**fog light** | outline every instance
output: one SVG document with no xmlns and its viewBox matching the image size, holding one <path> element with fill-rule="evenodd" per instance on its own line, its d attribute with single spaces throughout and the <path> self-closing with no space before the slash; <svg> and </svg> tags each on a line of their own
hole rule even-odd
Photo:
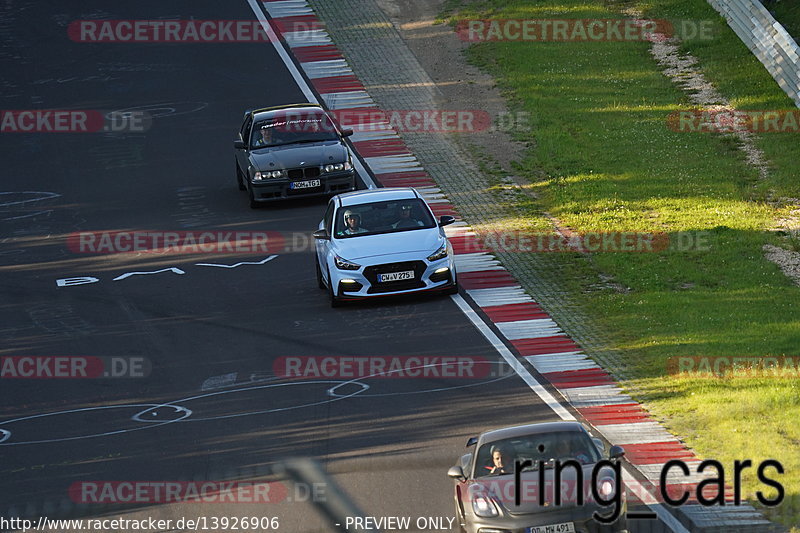
<svg viewBox="0 0 800 533">
<path fill-rule="evenodd" d="M 356 292 L 360 291 L 363 287 L 361 283 L 356 280 L 352 279 L 342 279 L 339 283 L 339 292 Z"/>
<path fill-rule="evenodd" d="M 436 270 L 431 274 L 430 279 L 431 282 L 436 283 L 452 279 L 451 278 L 451 273 L 449 268 L 444 267 Z"/>
</svg>

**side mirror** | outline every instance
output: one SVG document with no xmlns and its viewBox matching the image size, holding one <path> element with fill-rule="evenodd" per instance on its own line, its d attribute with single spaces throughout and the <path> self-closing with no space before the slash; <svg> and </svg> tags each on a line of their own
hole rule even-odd
<svg viewBox="0 0 800 533">
<path fill-rule="evenodd" d="M 246 149 L 247 147 L 244 141 L 238 139 L 234 141 L 234 148 L 237 149 Z"/>
<path fill-rule="evenodd" d="M 341 130 L 341 134 L 343 137 L 347 137 L 352 136 L 354 132 L 353 129 L 348 129 L 350 128 Z"/>
<path fill-rule="evenodd" d="M 447 215 L 442 215 L 439 220 L 439 226 L 442 227 L 446 226 L 455 222 L 456 220 L 453 216 Z"/>
<path fill-rule="evenodd" d="M 449 468 L 447 475 L 451 478 L 456 480 L 462 482 L 466 481 L 466 477 L 463 472 L 462 468 L 459 466 L 453 466 Z"/>
<path fill-rule="evenodd" d="M 329 240 L 330 236 L 327 230 L 323 228 L 323 229 L 316 230 L 313 234 L 314 239 Z"/>
<path fill-rule="evenodd" d="M 622 458 L 625 454 L 625 449 L 620 446 L 615 446 L 610 447 L 609 454 L 609 458 L 613 460 L 617 460 Z"/>
</svg>

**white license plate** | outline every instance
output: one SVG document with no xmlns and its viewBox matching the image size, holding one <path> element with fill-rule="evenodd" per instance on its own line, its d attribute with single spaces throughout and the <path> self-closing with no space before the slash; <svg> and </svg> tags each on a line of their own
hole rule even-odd
<svg viewBox="0 0 800 533">
<path fill-rule="evenodd" d="M 391 273 L 379 274 L 378 279 L 379 282 L 388 282 L 405 280 L 414 279 L 414 271 L 404 271 L 400 272 L 393 272 Z"/>
<path fill-rule="evenodd" d="M 320 186 L 321 182 L 318 178 L 314 180 L 310 180 L 295 182 L 290 182 L 290 189 L 298 189 L 318 187 Z"/>
<path fill-rule="evenodd" d="M 530 527 L 526 529 L 526 533 L 575 533 L 574 523 L 569 522 L 567 523 L 563 523 L 539 526 Z"/>
</svg>

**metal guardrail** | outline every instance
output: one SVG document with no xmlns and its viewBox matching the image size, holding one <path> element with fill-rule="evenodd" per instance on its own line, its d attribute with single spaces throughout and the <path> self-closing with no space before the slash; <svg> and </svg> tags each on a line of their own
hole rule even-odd
<svg viewBox="0 0 800 533">
<path fill-rule="evenodd" d="M 758 0 L 708 0 L 709 4 L 727 19 L 728 24 L 766 68 L 779 85 L 795 103 L 800 108 L 800 47 L 784 28 Z"/>
<path fill-rule="evenodd" d="M 326 498 L 323 502 L 314 500 L 314 504 L 331 525 L 331 530 L 340 533 L 382 533 L 377 529 L 362 526 L 348 525 L 348 518 L 365 516 L 351 499 L 347 493 L 337 485 L 334 481 L 316 461 L 308 458 L 291 458 L 279 462 L 274 468 L 273 472 L 284 474 L 296 483 L 302 483 L 308 486 L 314 486 L 319 483 L 326 487 Z"/>
</svg>

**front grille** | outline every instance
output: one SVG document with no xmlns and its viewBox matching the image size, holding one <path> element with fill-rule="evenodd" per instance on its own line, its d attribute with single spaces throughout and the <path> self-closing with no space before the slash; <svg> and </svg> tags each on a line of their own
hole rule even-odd
<svg viewBox="0 0 800 533">
<path fill-rule="evenodd" d="M 316 178 L 320 176 L 320 167 L 306 167 L 304 168 L 289 169 L 287 173 L 289 179 L 295 180 L 300 179 Z"/>
<path fill-rule="evenodd" d="M 370 283 L 370 287 L 367 292 L 373 294 L 406 290 L 421 288 L 425 286 L 422 276 L 425 271 L 426 267 L 425 263 L 421 261 L 407 261 L 409 262 L 391 263 L 366 267 L 363 274 Z M 408 271 L 413 270 L 415 274 L 414 279 L 382 283 L 378 283 L 378 274 L 394 272 Z"/>
</svg>

